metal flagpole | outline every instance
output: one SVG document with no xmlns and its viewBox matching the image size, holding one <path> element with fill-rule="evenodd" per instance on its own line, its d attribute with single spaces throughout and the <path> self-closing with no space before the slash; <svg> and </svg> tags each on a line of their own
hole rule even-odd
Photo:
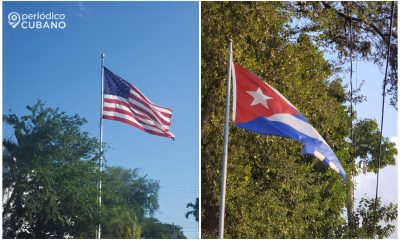
<svg viewBox="0 0 400 240">
<path fill-rule="evenodd" d="M 101 55 L 101 100 L 100 119 L 100 126 L 99 124 L 100 132 L 100 149 L 101 155 L 99 161 L 99 173 L 103 172 L 102 171 L 102 163 L 103 157 L 102 153 L 103 149 L 102 143 L 103 145 L 103 102 L 104 82 L 104 61 L 105 55 L 103 52 Z M 102 187 L 102 183 L 101 178 L 98 183 L 98 191 L 99 211 L 100 214 L 101 210 L 101 201 L 102 203 L 101 195 L 102 195 L 101 191 Z M 100 239 L 101 237 L 101 225 L 99 222 L 98 228 L 96 231 L 96 238 Z"/>
<path fill-rule="evenodd" d="M 224 138 L 224 152 L 222 165 L 221 188 L 221 200 L 219 222 L 219 238 L 223 240 L 224 234 L 224 221 L 225 203 L 226 181 L 227 162 L 228 150 L 229 123 L 230 98 L 230 89 L 231 77 L 232 55 L 232 39 L 229 39 L 229 44 L 228 63 L 226 91 L 226 104 L 225 115 Z"/>
</svg>

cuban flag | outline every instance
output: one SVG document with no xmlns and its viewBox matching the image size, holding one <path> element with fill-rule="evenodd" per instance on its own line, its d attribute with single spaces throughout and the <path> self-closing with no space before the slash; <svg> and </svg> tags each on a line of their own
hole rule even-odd
<svg viewBox="0 0 400 240">
<path fill-rule="evenodd" d="M 272 135 L 291 138 L 303 143 L 302 153 L 306 155 L 312 155 L 337 172 L 345 179 L 346 174 L 335 154 L 326 142 L 321 136 L 310 124 L 302 114 L 283 96 L 275 89 L 263 81 L 253 73 L 245 69 L 238 64 L 232 64 L 233 92 L 233 119 L 235 124 L 241 128 L 261 134 Z"/>
</svg>

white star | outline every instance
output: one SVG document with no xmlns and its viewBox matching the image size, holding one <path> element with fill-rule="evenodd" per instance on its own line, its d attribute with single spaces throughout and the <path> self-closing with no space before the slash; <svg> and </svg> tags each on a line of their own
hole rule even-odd
<svg viewBox="0 0 400 240">
<path fill-rule="evenodd" d="M 251 106 L 258 104 L 262 104 L 266 109 L 269 109 L 267 102 L 267 100 L 272 99 L 274 99 L 273 98 L 263 94 L 262 90 L 259 88 L 258 87 L 257 91 L 247 91 L 247 93 L 251 95 L 253 98 L 253 102 L 252 100 Z"/>
</svg>

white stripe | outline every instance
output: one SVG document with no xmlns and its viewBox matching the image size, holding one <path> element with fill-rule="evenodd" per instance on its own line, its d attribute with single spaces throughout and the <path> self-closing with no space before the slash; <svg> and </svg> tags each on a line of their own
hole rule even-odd
<svg viewBox="0 0 400 240">
<path fill-rule="evenodd" d="M 104 99 L 109 99 L 122 101 L 123 102 L 129 104 L 128 100 L 124 98 L 114 95 L 104 94 Z"/>
<path fill-rule="evenodd" d="M 148 98 L 143 95 L 144 97 L 144 98 L 139 94 L 133 90 L 131 89 L 130 88 L 130 93 L 135 96 L 142 100 L 147 102 L 148 104 L 152 105 L 152 107 L 156 108 L 158 111 L 172 115 L 172 112 L 169 110 L 165 108 L 157 106 L 151 102 Z"/>
<path fill-rule="evenodd" d="M 159 111 L 163 113 L 169 114 L 172 115 L 172 111 L 169 110 L 165 108 L 157 106 L 153 104 L 154 108 L 155 108 Z"/>
<path fill-rule="evenodd" d="M 167 125 L 163 123 L 158 119 L 155 117 L 157 120 L 152 119 L 150 115 L 147 111 L 145 112 L 142 111 L 131 106 L 130 107 L 130 108 L 134 113 L 143 115 L 148 117 L 151 119 L 147 119 L 153 121 L 155 123 L 160 124 L 158 125 L 163 126 L 159 128 L 169 129 L 169 125 Z M 153 116 L 155 115 L 153 114 L 152 114 Z"/>
<path fill-rule="evenodd" d="M 330 160 L 329 162 L 329 166 L 338 173 L 340 173 L 339 169 L 335 166 L 337 165 L 334 165 Z"/>
<path fill-rule="evenodd" d="M 135 116 L 135 118 L 140 120 L 150 125 L 154 125 L 161 129 L 165 129 L 168 130 L 169 128 L 169 126 L 162 124 L 160 124 L 151 119 L 146 119 L 141 117 L 135 114 L 147 115 L 133 108 L 129 108 L 126 106 L 115 103 L 112 103 L 104 102 L 104 106 L 106 107 L 117 108 L 130 112 L 134 112 L 133 113 Z"/>
<path fill-rule="evenodd" d="M 316 150 L 314 152 L 314 156 L 320 160 L 323 161 L 325 157 L 323 154 Z"/>
<path fill-rule="evenodd" d="M 314 152 L 314 156 L 320 160 L 321 161 L 323 161 L 325 158 L 325 156 L 321 153 L 319 151 L 315 150 Z M 337 166 L 332 163 L 328 158 L 327 160 L 329 163 L 330 168 L 331 168 L 338 173 L 340 173 L 340 172 Z"/>
<path fill-rule="evenodd" d="M 150 114 L 156 118 L 157 120 L 157 116 L 148 108 L 144 105 L 140 103 L 133 99 L 129 98 L 129 102 L 128 103 L 127 99 L 114 95 L 104 94 L 104 98 L 106 99 L 110 99 L 122 101 L 123 102 L 129 104 L 130 101 L 131 102 L 133 104 L 142 108 L 147 111 L 146 112 L 146 113 L 141 112 L 141 114 L 145 115 L 149 115 Z M 162 116 L 159 116 L 167 122 L 170 123 L 170 118 L 165 117 L 164 115 L 160 114 Z M 160 124 L 165 125 L 160 120 L 159 122 Z"/>
<path fill-rule="evenodd" d="M 232 80 L 233 86 L 233 115 L 232 113 L 233 120 L 235 123 L 236 113 L 236 77 L 234 65 L 233 60 L 231 63 L 232 78 L 233 82 Z"/>
<path fill-rule="evenodd" d="M 130 94 L 131 93 L 135 96 L 143 100 L 149 102 L 147 103 L 153 104 L 148 98 L 143 95 L 145 94 L 141 94 L 144 96 L 143 97 L 134 90 L 131 88 L 130 90 Z M 141 93 L 137 88 L 136 89 L 137 91 Z"/>
<path fill-rule="evenodd" d="M 117 108 L 130 112 L 131 112 L 133 111 L 129 108 L 123 105 L 114 103 L 104 102 L 104 107 Z"/>
<path fill-rule="evenodd" d="M 141 126 L 146 129 L 151 130 L 156 132 L 166 134 L 163 131 L 157 128 L 150 126 L 149 126 L 145 124 L 140 124 L 136 119 L 131 117 L 131 116 L 124 114 L 116 112 L 110 111 L 105 111 L 104 110 L 103 115 L 109 116 L 113 116 L 125 119 L 130 121 L 140 126 Z"/>
<path fill-rule="evenodd" d="M 306 122 L 297 118 L 290 114 L 275 114 L 265 119 L 267 119 L 272 121 L 281 122 L 292 127 L 296 130 L 308 136 L 319 140 L 328 145 L 318 132 L 309 124 Z"/>
<path fill-rule="evenodd" d="M 150 109 L 146 106 L 139 102 L 138 102 L 135 100 L 131 98 L 129 98 L 129 102 L 136 106 L 140 107 L 150 114 L 151 114 L 155 117 L 157 118 L 157 115 L 160 119 L 161 118 L 167 122 L 170 123 L 170 118 L 168 118 L 163 115 L 159 112 L 155 110 L 156 114 Z M 161 124 L 161 121 L 160 122 Z"/>
</svg>

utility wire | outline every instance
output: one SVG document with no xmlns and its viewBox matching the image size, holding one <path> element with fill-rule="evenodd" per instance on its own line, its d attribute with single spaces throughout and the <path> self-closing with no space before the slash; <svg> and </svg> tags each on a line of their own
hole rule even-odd
<svg viewBox="0 0 400 240">
<path fill-rule="evenodd" d="M 356 153 L 357 145 L 356 136 L 354 130 L 354 125 L 355 116 L 354 116 L 357 111 L 357 108 L 356 103 L 354 100 L 353 93 L 356 88 L 357 90 L 357 60 L 355 60 L 356 62 L 356 78 L 355 89 L 353 86 L 353 58 L 354 60 L 353 53 L 353 49 L 354 45 L 353 40 L 353 25 L 351 17 L 350 20 L 350 30 L 349 28 L 350 36 L 350 83 L 351 93 L 350 97 L 351 105 L 351 130 L 352 146 L 353 160 L 355 165 L 356 163 L 356 158 L 357 154 Z M 352 172 L 353 172 L 351 181 L 352 181 L 353 186 L 352 187 L 352 197 L 351 195 L 352 207 L 353 211 L 351 214 L 352 220 L 354 225 L 354 220 L 355 196 L 355 180 L 356 172 L 355 174 L 356 169 L 354 168 L 353 167 Z M 350 17 L 352 14 L 351 9 L 350 11 Z"/>
<path fill-rule="evenodd" d="M 354 136 L 354 126 L 353 122 L 355 109 L 355 105 L 353 108 L 353 37 L 352 22 L 352 18 L 350 17 L 349 24 L 348 41 L 350 53 L 349 52 L 350 68 L 349 82 L 350 88 L 350 115 L 351 119 L 350 129 L 352 157 L 352 162 L 353 160 L 355 165 L 355 162 L 356 157 L 355 150 L 356 144 Z M 354 175 L 354 169 L 352 166 L 351 173 L 349 180 L 349 189 L 351 186 L 351 193 L 349 201 L 351 201 L 351 208 L 348 208 L 349 222 L 349 226 L 351 230 L 354 226 L 354 183 L 355 179 Z M 352 16 L 352 12 L 350 7 L 350 11 L 349 13 L 351 17 Z"/>
<path fill-rule="evenodd" d="M 389 39 L 387 45 L 387 54 L 385 74 L 383 84 L 382 100 L 381 121 L 380 129 L 379 146 L 378 164 L 377 173 L 376 188 L 376 192 L 374 208 L 374 225 L 372 238 L 374 238 L 376 227 L 377 229 L 377 220 L 376 211 L 378 198 L 379 176 L 380 164 L 381 160 L 382 146 L 382 137 L 383 129 L 384 115 L 385 101 L 386 91 L 387 77 L 391 46 L 392 30 L 393 17 L 394 13 L 394 1 L 392 1 L 391 4 L 391 13 L 389 29 Z"/>
<path fill-rule="evenodd" d="M 350 90 L 351 118 L 351 135 L 352 143 L 353 161 L 355 161 L 355 146 L 354 130 L 354 126 L 353 122 L 355 109 L 353 107 L 353 41 L 352 22 L 352 18 L 350 18 L 350 27 L 349 31 L 350 43 Z M 351 184 L 353 185 L 352 190 L 351 200 L 352 202 L 352 211 L 354 208 L 354 169 L 352 169 L 352 175 Z M 352 222 L 353 224 L 354 211 L 350 213 Z M 352 16 L 352 13 L 350 9 L 350 16 Z"/>
</svg>

